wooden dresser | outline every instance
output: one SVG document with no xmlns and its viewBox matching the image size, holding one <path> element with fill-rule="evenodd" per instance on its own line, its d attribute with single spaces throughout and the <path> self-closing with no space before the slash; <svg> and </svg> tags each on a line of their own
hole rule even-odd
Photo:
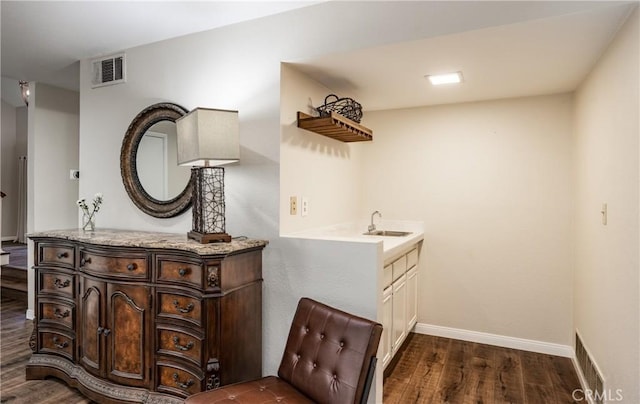
<svg viewBox="0 0 640 404">
<path fill-rule="evenodd" d="M 262 251 L 267 241 L 246 239 L 205 245 L 187 240 L 185 235 L 114 230 L 87 231 L 69 230 L 44 232 L 30 235 L 35 247 L 35 285 L 36 291 L 34 331 L 30 343 L 34 352 L 26 368 L 27 379 L 40 379 L 50 376 L 58 377 L 97 402 L 173 403 L 197 392 L 240 381 L 262 377 Z"/>
</svg>

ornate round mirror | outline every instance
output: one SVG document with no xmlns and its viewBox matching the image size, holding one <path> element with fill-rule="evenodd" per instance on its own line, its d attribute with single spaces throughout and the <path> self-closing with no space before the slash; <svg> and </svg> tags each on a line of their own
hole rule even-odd
<svg viewBox="0 0 640 404">
<path fill-rule="evenodd" d="M 134 118 L 126 132 L 122 145 L 120 163 L 122 179 L 127 193 L 136 206 L 144 212 L 152 216 L 160 218 L 167 218 L 176 216 L 188 209 L 191 203 L 192 189 L 191 172 L 190 167 L 177 166 L 177 145 L 175 120 L 185 115 L 188 111 L 179 105 L 168 103 L 159 103 L 147 107 Z"/>
</svg>

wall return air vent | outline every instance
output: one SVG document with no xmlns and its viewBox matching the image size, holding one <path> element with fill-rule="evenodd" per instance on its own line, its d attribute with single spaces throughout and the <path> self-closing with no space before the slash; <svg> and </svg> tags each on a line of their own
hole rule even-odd
<svg viewBox="0 0 640 404">
<path fill-rule="evenodd" d="M 126 81 L 125 68 L 125 54 L 117 54 L 119 55 L 114 55 L 97 59 L 92 62 L 92 72 L 93 70 L 92 87 L 94 88 L 109 85 L 123 83 Z"/>
</svg>

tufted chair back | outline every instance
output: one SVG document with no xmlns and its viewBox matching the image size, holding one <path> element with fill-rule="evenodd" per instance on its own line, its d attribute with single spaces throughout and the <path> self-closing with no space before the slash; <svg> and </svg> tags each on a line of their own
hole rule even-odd
<svg viewBox="0 0 640 404">
<path fill-rule="evenodd" d="M 352 315 L 307 298 L 302 298 L 299 302 L 292 324 L 281 363 L 277 375 L 317 403 L 359 403 L 366 400 L 375 364 L 375 358 L 382 331 L 382 325 L 366 319 Z"/>
<path fill-rule="evenodd" d="M 383 327 L 378 323 L 349 314 L 307 298 L 302 298 L 299 302 L 290 330 L 283 357 L 278 372 L 278 376 L 267 376 L 260 379 L 232 384 L 215 389 L 194 394 L 185 400 L 185 404 L 234 404 L 278 403 L 297 404 L 359 404 L 367 401 L 376 362 L 376 354 Z"/>
</svg>

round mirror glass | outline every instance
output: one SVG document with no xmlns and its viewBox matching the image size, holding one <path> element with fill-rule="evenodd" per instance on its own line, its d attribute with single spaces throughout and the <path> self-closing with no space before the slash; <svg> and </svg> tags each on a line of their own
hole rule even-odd
<svg viewBox="0 0 640 404">
<path fill-rule="evenodd" d="M 163 201 L 175 198 L 183 191 L 191 176 L 191 168 L 186 166 L 179 166 L 177 160 L 177 138 L 175 121 L 163 120 L 152 125 L 143 135 L 138 146 L 136 161 L 137 173 L 142 187 L 152 198 Z"/>
<path fill-rule="evenodd" d="M 190 207 L 193 186 L 190 167 L 182 167 L 177 165 L 177 145 L 175 121 L 187 113 L 183 107 L 169 103 L 159 103 L 147 107 L 134 118 L 126 132 L 121 151 L 121 171 L 123 183 L 128 194 L 134 204 L 144 212 L 155 217 L 164 218 L 176 216 Z"/>
</svg>

